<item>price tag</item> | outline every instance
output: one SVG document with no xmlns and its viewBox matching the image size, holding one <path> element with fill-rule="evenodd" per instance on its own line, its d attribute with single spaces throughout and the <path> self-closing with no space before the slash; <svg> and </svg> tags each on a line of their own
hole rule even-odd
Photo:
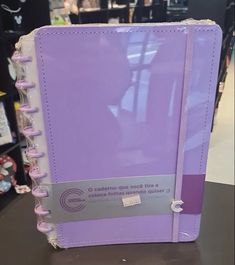
<svg viewBox="0 0 235 265">
<path fill-rule="evenodd" d="M 132 195 L 123 197 L 122 199 L 123 205 L 124 207 L 128 207 L 136 205 L 141 204 L 141 199 L 139 194 L 134 194 Z"/>
</svg>

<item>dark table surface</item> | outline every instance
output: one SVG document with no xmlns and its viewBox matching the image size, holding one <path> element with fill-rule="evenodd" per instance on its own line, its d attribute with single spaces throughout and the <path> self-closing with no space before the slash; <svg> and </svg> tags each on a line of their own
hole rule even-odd
<svg viewBox="0 0 235 265">
<path fill-rule="evenodd" d="M 33 212 L 33 197 L 29 194 L 19 196 L 0 212 L 0 265 L 90 265 L 189 265 L 234 265 L 234 186 L 210 183 L 206 183 L 206 187 L 204 205 L 204 209 L 201 227 L 201 233 L 199 238 L 195 243 L 143 244 L 137 244 L 106 246 L 75 248 L 64 250 L 54 250 L 47 242 L 45 236 L 36 230 L 36 221 Z"/>
</svg>

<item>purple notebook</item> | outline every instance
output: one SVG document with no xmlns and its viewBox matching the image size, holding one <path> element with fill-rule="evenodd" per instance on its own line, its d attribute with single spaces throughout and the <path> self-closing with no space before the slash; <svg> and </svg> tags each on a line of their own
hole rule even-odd
<svg viewBox="0 0 235 265">
<path fill-rule="evenodd" d="M 131 243 L 194 241 L 198 236 L 199 232 L 209 139 L 213 112 L 221 43 L 221 30 L 215 23 L 208 21 L 186 21 L 181 23 L 118 25 L 50 26 L 39 28 L 28 35 L 21 37 L 13 58 L 17 68 L 18 78 L 16 85 L 21 96 L 21 110 L 24 114 L 23 125 L 28 145 L 27 156 L 31 164 L 30 175 L 34 184 L 32 193 L 36 198 L 35 212 L 38 217 L 38 230 L 46 234 L 49 242 L 54 246 L 65 248 L 80 246 Z"/>
</svg>

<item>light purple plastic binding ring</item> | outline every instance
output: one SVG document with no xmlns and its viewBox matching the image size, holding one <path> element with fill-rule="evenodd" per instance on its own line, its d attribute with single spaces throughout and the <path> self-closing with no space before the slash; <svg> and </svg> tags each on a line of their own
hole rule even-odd
<svg viewBox="0 0 235 265">
<path fill-rule="evenodd" d="M 12 57 L 11 59 L 13 60 L 11 61 L 23 63 L 32 62 L 32 57 L 30 56 L 25 56 L 18 52 L 15 52 Z"/>
<path fill-rule="evenodd" d="M 37 186 L 33 188 L 32 191 L 32 195 L 37 198 L 43 198 L 48 196 L 48 195 L 47 191 L 43 190 L 38 186 Z"/>
<path fill-rule="evenodd" d="M 15 84 L 15 87 L 18 89 L 28 89 L 33 88 L 35 87 L 35 83 L 27 81 L 22 80 L 18 80 Z"/>
<path fill-rule="evenodd" d="M 51 213 L 49 212 L 51 211 L 43 209 L 41 205 L 39 204 L 37 204 L 34 209 L 34 211 L 37 215 L 41 216 L 45 216 Z"/>
<path fill-rule="evenodd" d="M 37 171 L 39 170 L 35 170 L 33 169 L 29 171 L 29 176 L 33 179 L 38 179 L 46 177 L 48 175 L 45 173 L 41 173 Z"/>
<path fill-rule="evenodd" d="M 36 136 L 41 135 L 41 131 L 37 130 L 35 130 L 31 127 L 25 127 L 23 130 L 23 134 L 27 137 Z"/>
<path fill-rule="evenodd" d="M 38 108 L 36 107 L 30 107 L 29 105 L 23 104 L 25 105 L 21 105 L 19 109 L 21 112 L 30 113 L 34 113 L 38 111 Z"/>
<path fill-rule="evenodd" d="M 52 231 L 53 229 L 51 225 L 45 222 L 39 222 L 37 225 L 38 232 L 39 231 L 43 233 L 48 233 Z"/>
<path fill-rule="evenodd" d="M 27 155 L 28 156 L 32 158 L 40 158 L 44 156 L 44 153 L 42 152 L 38 152 L 36 149 L 32 148 L 33 149 L 28 149 L 26 153 Z"/>
</svg>

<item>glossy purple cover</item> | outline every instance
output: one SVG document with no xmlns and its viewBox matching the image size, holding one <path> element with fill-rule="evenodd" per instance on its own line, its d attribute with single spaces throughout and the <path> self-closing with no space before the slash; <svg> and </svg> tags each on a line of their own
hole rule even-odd
<svg viewBox="0 0 235 265">
<path fill-rule="evenodd" d="M 185 69 L 187 37 L 190 31 L 193 50 L 187 108 L 188 114 L 182 198 L 186 205 L 180 217 L 179 241 L 192 241 L 198 236 L 209 140 L 212 117 L 221 43 L 221 31 L 217 25 L 190 25 L 182 24 L 170 24 L 99 26 L 45 27 L 38 30 L 35 36 L 36 52 L 44 118 L 52 183 L 90 179 L 102 179 L 115 177 L 176 174 L 176 168 L 181 106 Z M 172 233 L 173 215 L 167 215 L 128 217 L 71 222 L 56 225 L 57 244 L 62 247 L 123 243 L 154 242 L 172 242 Z"/>
</svg>

